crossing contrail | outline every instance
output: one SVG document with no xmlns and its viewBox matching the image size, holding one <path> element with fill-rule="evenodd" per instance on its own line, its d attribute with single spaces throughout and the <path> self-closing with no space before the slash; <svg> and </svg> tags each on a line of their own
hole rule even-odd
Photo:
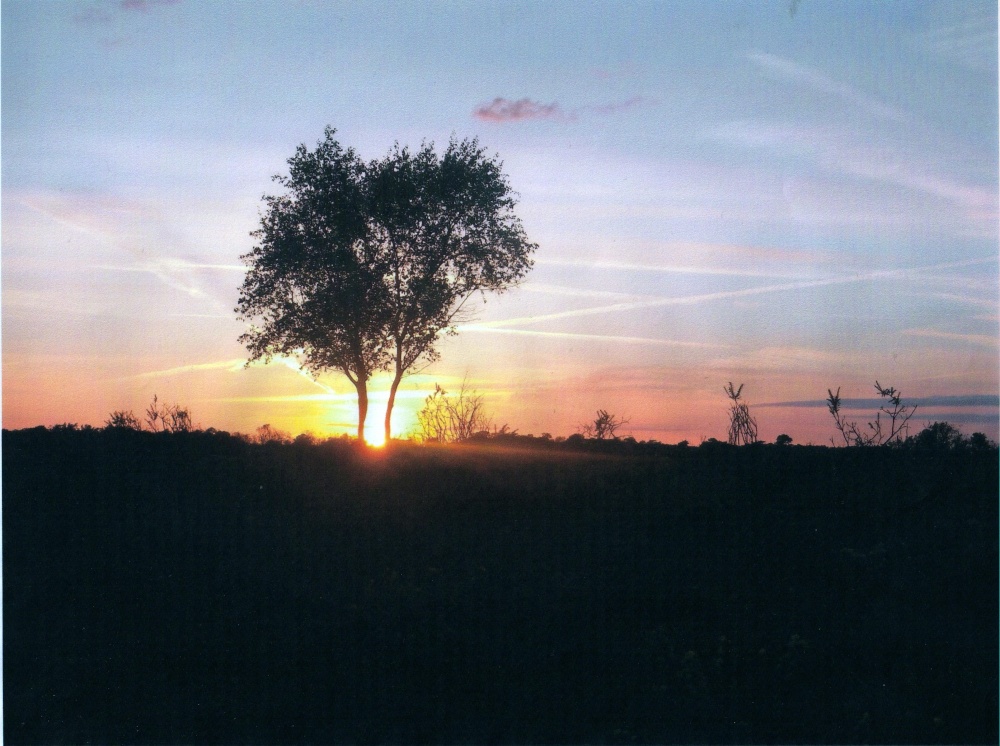
<svg viewBox="0 0 1000 746">
<path fill-rule="evenodd" d="M 996 257 L 990 257 L 926 265 L 917 267 L 883 270 L 838 277 L 774 284 L 738 290 L 619 303 L 533 316 L 478 323 L 470 326 L 477 331 L 556 320 L 677 305 L 691 305 L 710 301 L 751 296 L 818 287 L 849 284 L 903 276 L 911 273 L 962 267 L 998 262 Z M 461 331 L 467 327 L 457 327 Z"/>
</svg>

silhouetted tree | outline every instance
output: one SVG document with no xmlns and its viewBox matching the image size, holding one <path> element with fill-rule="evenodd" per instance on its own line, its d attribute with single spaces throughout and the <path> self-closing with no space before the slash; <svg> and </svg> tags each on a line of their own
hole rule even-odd
<svg viewBox="0 0 1000 746">
<path fill-rule="evenodd" d="M 967 438 L 954 426 L 947 422 L 930 423 L 917 435 L 908 437 L 903 444 L 907 447 L 926 452 L 940 452 L 969 450 L 976 451 L 985 451 L 997 448 L 996 444 L 989 440 L 985 434 L 978 432 Z"/>
<path fill-rule="evenodd" d="M 776 437 L 775 444 L 779 446 L 786 446 L 792 443 L 792 437 L 786 434 L 780 434 Z"/>
<path fill-rule="evenodd" d="M 584 423 L 580 427 L 581 432 L 585 438 L 594 438 L 599 440 L 610 439 L 618 439 L 617 430 L 626 424 L 631 420 L 619 417 L 600 408 L 593 422 Z"/>
<path fill-rule="evenodd" d="M 723 389 L 732 403 L 729 412 L 730 423 L 728 435 L 728 443 L 735 445 L 748 445 L 756 442 L 758 430 L 756 421 L 750 414 L 748 405 L 740 401 L 744 384 L 740 385 L 738 389 L 730 382 Z"/>
<path fill-rule="evenodd" d="M 989 439 L 984 433 L 976 432 L 972 434 L 969 440 L 969 447 L 975 451 L 980 451 L 997 450 L 997 444 Z"/>
<path fill-rule="evenodd" d="M 963 436 L 959 430 L 947 422 L 935 422 L 927 425 L 920 433 L 907 439 L 908 442 L 913 440 L 913 445 L 921 450 L 938 451 L 944 451 L 960 449 L 965 445 Z"/>
<path fill-rule="evenodd" d="M 437 359 L 435 344 L 440 335 L 451 332 L 464 304 L 475 292 L 502 291 L 519 281 L 531 267 L 530 255 L 534 250 L 512 210 L 517 203 L 497 160 L 487 156 L 476 140 L 451 141 L 440 158 L 429 143 L 414 154 L 397 144 L 384 159 L 364 163 L 352 149 L 343 150 L 330 127 L 313 152 L 301 145 L 289 162 L 289 177 L 274 177 L 289 193 L 265 198 L 267 210 L 255 235 L 259 244 L 242 259 L 249 267 L 236 310 L 245 321 L 262 321 L 240 337 L 251 353 L 251 361 L 279 354 L 297 357 L 304 368 L 315 375 L 328 370 L 341 370 L 357 389 L 359 411 L 358 438 L 362 439 L 368 403 L 367 384 L 373 373 L 391 368 L 393 373 L 385 421 L 386 440 L 390 435 L 391 415 L 400 379 L 418 365 Z"/>
<path fill-rule="evenodd" d="M 862 430 L 855 422 L 846 420 L 841 413 L 842 403 L 839 387 L 836 393 L 829 389 L 827 402 L 828 410 L 834 419 L 836 428 L 841 434 L 846 446 L 877 446 L 902 442 L 908 429 L 908 422 L 915 412 L 917 406 L 902 404 L 901 393 L 893 387 L 882 387 L 877 380 L 874 387 L 879 396 L 885 401 L 876 413 L 875 420 L 867 423 L 867 430 Z"/>
</svg>

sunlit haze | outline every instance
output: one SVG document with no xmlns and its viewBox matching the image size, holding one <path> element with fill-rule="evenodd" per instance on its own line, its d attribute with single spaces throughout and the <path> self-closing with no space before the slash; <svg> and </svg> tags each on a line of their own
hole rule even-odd
<svg viewBox="0 0 1000 746">
<path fill-rule="evenodd" d="M 998 166 L 997 3 L 991 2 L 574 2 L 206 2 L 159 0 L 4 1 L 2 11 L 2 276 L 3 428 L 104 421 L 112 410 L 144 410 L 152 398 L 189 407 L 196 425 L 248 433 L 265 423 L 290 433 L 347 434 L 356 429 L 356 390 L 342 374 L 310 378 L 292 358 L 247 366 L 234 306 L 263 202 L 299 143 L 314 147 L 328 124 L 366 159 L 384 156 L 392 145 L 475 137 L 503 161 L 527 236 L 539 245 L 534 267 L 520 287 L 478 303 L 473 317 L 440 343 L 441 360 L 403 380 L 394 412 L 393 435 L 404 437 L 416 427 L 416 412 L 437 383 L 450 392 L 465 384 L 483 394 L 494 423 L 527 434 L 570 435 L 602 408 L 629 420 L 621 433 L 670 443 L 727 437 L 726 382 L 740 383 L 765 441 L 787 432 L 798 443 L 829 443 L 834 428 L 822 402 L 831 388 L 852 399 L 873 399 L 876 379 L 919 405 L 913 423 L 947 420 L 966 432 L 998 437 Z M 373 378 L 366 434 L 380 440 L 390 376 Z M 875 412 L 869 405 L 846 413 L 861 423 Z"/>
</svg>

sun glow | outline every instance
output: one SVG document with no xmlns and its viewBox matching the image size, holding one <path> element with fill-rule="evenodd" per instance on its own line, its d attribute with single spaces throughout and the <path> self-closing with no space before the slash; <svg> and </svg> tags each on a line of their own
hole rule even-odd
<svg viewBox="0 0 1000 746">
<path fill-rule="evenodd" d="M 284 397 L 274 403 L 290 409 L 294 408 L 299 410 L 293 421 L 283 424 L 296 432 L 308 431 L 320 434 L 324 437 L 356 436 L 358 411 L 356 394 L 352 391 L 335 392 L 331 387 L 331 393 Z M 392 416 L 391 438 L 410 438 L 417 424 L 417 413 L 422 406 L 427 395 L 433 392 L 433 384 L 422 381 L 413 383 L 413 388 L 401 388 L 397 393 Z M 365 441 L 368 445 L 379 447 L 385 445 L 384 419 L 388 398 L 389 381 L 376 380 L 372 382 L 369 392 L 369 405 L 364 430 Z"/>
<path fill-rule="evenodd" d="M 382 447 L 386 444 L 384 429 L 380 422 L 378 427 L 366 426 L 364 432 L 367 445 L 378 448 Z"/>
</svg>

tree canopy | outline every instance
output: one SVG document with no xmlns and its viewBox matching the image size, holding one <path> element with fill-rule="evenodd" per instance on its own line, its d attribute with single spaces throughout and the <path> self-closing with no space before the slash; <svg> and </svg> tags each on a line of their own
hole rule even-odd
<svg viewBox="0 0 1000 746">
<path fill-rule="evenodd" d="M 236 312 L 252 325 L 240 338 L 250 352 L 250 361 L 281 355 L 294 356 L 308 372 L 341 371 L 358 390 L 358 437 L 362 439 L 368 404 L 367 383 L 374 373 L 391 369 L 393 373 L 384 431 L 388 440 L 395 393 L 404 374 L 438 358 L 436 343 L 442 334 L 453 332 L 469 298 L 477 293 L 502 292 L 521 280 L 530 269 L 536 244 L 529 242 L 514 209 L 517 201 L 497 158 L 488 156 L 477 140 L 451 140 L 440 157 L 429 142 L 415 152 L 396 144 L 384 158 L 366 162 L 352 149 L 342 147 L 329 127 L 314 151 L 301 144 L 289 161 L 289 175 L 274 177 L 287 191 L 282 195 L 264 197 L 265 208 L 253 250 L 241 258 L 248 266 Z"/>
</svg>

